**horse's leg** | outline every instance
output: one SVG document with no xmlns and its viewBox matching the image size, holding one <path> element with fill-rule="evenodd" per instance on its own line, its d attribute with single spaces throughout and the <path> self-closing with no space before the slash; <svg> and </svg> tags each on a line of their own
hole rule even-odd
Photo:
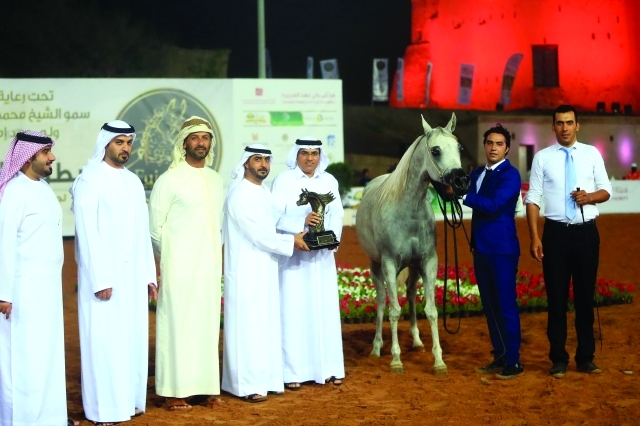
<svg viewBox="0 0 640 426">
<path fill-rule="evenodd" d="M 376 332 L 373 344 L 373 348 L 371 355 L 380 357 L 380 351 L 383 345 L 382 331 L 384 316 L 384 312 L 386 304 L 386 292 L 383 277 L 381 273 L 381 264 L 371 261 L 370 264 L 370 270 L 372 279 L 376 287 L 377 318 L 376 319 Z"/>
<path fill-rule="evenodd" d="M 435 303 L 435 283 L 437 275 L 437 257 L 434 246 L 425 257 L 422 262 L 421 271 L 425 293 L 425 312 L 430 324 L 433 344 L 432 351 L 435 359 L 434 366 L 434 374 L 447 374 L 447 368 L 442 359 L 442 351 L 439 340 L 437 309 Z"/>
<path fill-rule="evenodd" d="M 389 305 L 389 318 L 391 327 L 392 339 L 392 349 L 391 347 L 392 360 L 390 366 L 392 371 L 399 373 L 403 373 L 403 367 L 400 358 L 401 349 L 398 342 L 397 327 L 401 311 L 398 300 L 397 287 L 397 266 L 392 258 L 383 256 L 382 263 L 382 275 L 384 276 L 390 300 Z"/>
<path fill-rule="evenodd" d="M 413 338 L 413 348 L 417 350 L 424 351 L 424 346 L 419 336 L 419 331 L 417 326 L 416 309 L 416 303 L 417 285 L 419 277 L 419 273 L 418 269 L 414 267 L 410 267 L 406 285 L 407 291 L 407 296 L 409 304 L 410 322 L 410 331 Z"/>
</svg>

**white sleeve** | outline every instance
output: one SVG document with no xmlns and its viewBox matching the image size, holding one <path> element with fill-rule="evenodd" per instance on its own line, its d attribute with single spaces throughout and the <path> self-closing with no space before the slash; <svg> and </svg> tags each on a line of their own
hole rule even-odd
<svg viewBox="0 0 640 426">
<path fill-rule="evenodd" d="M 542 198 L 544 175 L 544 169 L 542 159 L 539 151 L 533 158 L 529 182 L 529 188 L 525 202 L 527 204 L 534 204 L 540 207 Z"/>
<path fill-rule="evenodd" d="M 166 175 L 161 177 L 155 182 L 150 196 L 149 207 L 149 227 L 153 250 L 154 254 L 159 258 L 161 257 L 162 235 L 162 230 L 167 218 L 168 213 L 171 206 L 173 196 L 170 190 L 170 184 L 167 180 Z"/>
<path fill-rule="evenodd" d="M 110 266 L 107 261 L 106 250 L 105 244 L 102 240 L 98 228 L 98 219 L 99 203 L 96 191 L 84 181 L 80 180 L 76 186 L 74 194 L 74 209 L 76 232 L 76 246 L 79 250 L 75 257 L 83 263 L 89 270 L 91 284 L 93 288 L 94 293 L 110 288 L 116 287 L 116 282 L 110 278 L 112 275 L 109 270 Z"/>
<path fill-rule="evenodd" d="M 24 206 L 22 200 L 14 200 L 5 194 L 4 198 L 0 204 L 0 300 L 6 302 L 13 303 L 14 290 L 16 275 L 17 237 Z"/>
<path fill-rule="evenodd" d="M 255 209 L 260 201 L 247 197 L 243 197 L 242 191 L 235 191 L 227 200 L 227 206 L 228 220 L 235 222 L 239 231 L 245 239 L 261 250 L 290 257 L 293 253 L 294 243 L 294 239 L 293 235 L 285 234 L 278 234 L 273 226 L 269 226 L 263 219 L 265 215 L 271 213 L 264 210 L 273 208 L 270 203 L 264 204 L 259 209 Z"/>
<path fill-rule="evenodd" d="M 287 209 L 288 202 L 295 188 L 290 188 L 290 186 L 285 179 L 279 179 L 279 175 L 273 182 L 271 191 L 278 210 L 280 212 L 280 216 L 276 226 L 278 230 L 294 234 L 304 231 L 305 227 L 305 220 L 307 215 L 304 209 L 292 208 L 294 209 Z"/>
<path fill-rule="evenodd" d="M 602 189 L 609 193 L 610 196 L 612 193 L 612 186 L 607 173 L 605 166 L 604 161 L 600 153 L 594 148 L 596 158 L 594 166 L 594 174 L 595 190 L 597 191 Z"/>
</svg>

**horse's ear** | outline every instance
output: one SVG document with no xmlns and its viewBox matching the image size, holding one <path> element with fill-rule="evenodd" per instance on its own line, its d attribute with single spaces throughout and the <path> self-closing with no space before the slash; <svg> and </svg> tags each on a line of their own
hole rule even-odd
<svg viewBox="0 0 640 426">
<path fill-rule="evenodd" d="M 422 123 L 425 135 L 426 134 L 428 134 L 432 129 L 432 128 L 427 122 L 424 117 L 424 116 L 421 115 L 422 119 Z"/>
<path fill-rule="evenodd" d="M 456 124 L 456 120 L 457 122 L 456 116 L 454 112 L 452 112 L 452 116 L 448 124 L 447 123 L 446 129 L 452 132 L 455 130 Z"/>
</svg>

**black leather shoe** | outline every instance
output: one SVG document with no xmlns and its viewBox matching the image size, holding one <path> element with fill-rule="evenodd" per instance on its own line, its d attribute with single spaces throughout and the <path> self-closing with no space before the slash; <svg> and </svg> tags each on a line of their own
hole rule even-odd
<svg viewBox="0 0 640 426">
<path fill-rule="evenodd" d="M 500 372 L 496 374 L 496 378 L 503 380 L 507 380 L 512 379 L 520 375 L 524 374 L 524 366 L 518 362 L 516 365 L 512 366 L 506 365 Z"/>
<path fill-rule="evenodd" d="M 588 362 L 577 365 L 577 371 L 580 372 L 590 374 L 600 374 L 603 372 L 602 371 L 598 366 L 591 362 Z"/>
<path fill-rule="evenodd" d="M 567 366 L 567 364 L 562 362 L 555 362 L 550 370 L 550 375 L 554 377 L 555 378 L 559 379 L 563 378 L 566 374 Z"/>
<path fill-rule="evenodd" d="M 505 363 L 503 359 L 501 358 L 493 361 L 489 364 L 483 367 L 481 367 L 475 368 L 475 371 L 482 374 L 489 374 L 496 373 L 500 371 L 505 367 Z"/>
</svg>

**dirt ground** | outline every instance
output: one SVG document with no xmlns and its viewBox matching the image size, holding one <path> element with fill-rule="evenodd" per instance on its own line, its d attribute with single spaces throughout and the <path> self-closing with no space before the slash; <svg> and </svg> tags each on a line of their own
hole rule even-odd
<svg viewBox="0 0 640 426">
<path fill-rule="evenodd" d="M 488 375 L 485 382 L 473 369 L 490 361 L 488 333 L 484 317 L 462 318 L 460 332 L 452 335 L 445 332 L 439 320 L 440 338 L 449 375 L 436 377 L 432 373 L 433 355 L 429 352 L 412 352 L 408 321 L 401 321 L 398 328 L 405 374 L 390 373 L 390 331 L 387 323 L 384 334 L 385 344 L 380 358 L 369 356 L 375 332 L 375 324 L 343 324 L 343 342 L 347 377 L 342 386 L 305 385 L 299 392 L 289 392 L 260 404 L 249 404 L 227 394 L 221 394 L 221 403 L 211 408 L 197 405 L 191 412 L 170 412 L 162 407 L 162 399 L 154 393 L 155 316 L 150 312 L 150 373 L 146 414 L 130 421 L 130 425 L 204 425 L 223 424 L 246 425 L 424 425 L 428 424 L 473 425 L 640 425 L 640 300 L 636 299 L 632 304 L 604 307 L 599 310 L 602 327 L 603 347 L 597 349 L 595 361 L 603 370 L 603 374 L 594 376 L 577 373 L 573 361 L 566 377 L 560 381 L 549 377 L 548 343 L 546 337 L 546 313 L 522 314 L 521 360 L 525 367 L 525 375 L 509 381 L 499 381 Z M 599 277 L 633 283 L 638 297 L 640 266 L 637 254 L 640 250 L 640 215 L 605 215 L 597 219 L 602 242 Z M 83 414 L 80 386 L 80 358 L 77 317 L 77 300 L 74 288 L 76 269 L 73 254 L 73 240 L 65 241 L 65 264 L 63 272 L 65 319 L 67 385 L 69 414 L 88 426 Z M 368 260 L 358 245 L 355 228 L 345 228 L 341 247 L 337 255 L 338 262 L 351 266 L 368 266 Z M 518 219 L 517 225 L 522 249 L 520 269 L 541 273 L 541 266 L 528 255 L 528 235 L 525 219 Z M 420 319 L 419 325 L 426 348 L 432 345 L 428 322 Z M 467 247 L 460 232 L 460 263 L 472 263 Z M 570 354 L 576 349 L 575 333 L 571 328 L 567 347 Z M 442 223 L 438 227 L 439 260 L 443 260 Z M 457 320 L 448 320 L 449 327 L 457 326 Z M 573 314 L 569 314 L 569 324 L 573 323 Z M 631 370 L 633 374 L 625 374 L 622 370 Z"/>
</svg>

